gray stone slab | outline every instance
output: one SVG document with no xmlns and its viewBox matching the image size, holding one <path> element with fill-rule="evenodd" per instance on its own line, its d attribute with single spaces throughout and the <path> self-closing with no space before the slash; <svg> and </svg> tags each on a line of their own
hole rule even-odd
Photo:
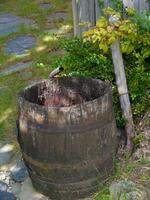
<svg viewBox="0 0 150 200">
<path fill-rule="evenodd" d="M 4 13 L 0 14 L 0 36 L 4 36 L 9 34 L 15 32 L 19 31 L 21 25 L 24 25 L 32 27 L 37 27 L 37 26 L 34 20 L 30 19 L 23 18 L 18 16 L 16 16 L 10 13 Z"/>
<path fill-rule="evenodd" d="M 19 183 L 15 182 L 14 184 L 13 182 L 12 188 L 12 192 L 14 195 L 18 195 L 21 191 L 21 183 Z"/>
<path fill-rule="evenodd" d="M 116 182 L 112 183 L 112 184 L 109 189 L 110 191 L 110 195 L 112 200 L 125 200 L 123 199 L 130 200 L 148 200 L 150 196 L 150 192 L 148 188 L 144 187 L 141 185 L 135 183 L 129 180 L 123 180 Z"/>
<path fill-rule="evenodd" d="M 44 2 L 45 3 L 41 3 L 40 6 L 41 8 L 46 10 L 52 8 L 54 8 L 54 5 L 52 3 L 48 3 Z"/>
<path fill-rule="evenodd" d="M 12 193 L 8 192 L 6 192 L 2 191 L 2 193 L 0 190 L 0 200 L 16 200 L 16 198 Z"/>
<path fill-rule="evenodd" d="M 10 162 L 11 159 L 14 154 L 13 149 L 13 145 L 9 144 L 0 144 L 0 168 L 3 164 L 4 165 Z"/>
<path fill-rule="evenodd" d="M 21 200 L 39 200 L 45 197 L 40 193 L 38 192 L 34 189 L 30 178 L 28 177 L 22 184 L 21 191 L 19 195 L 16 196 Z"/>
<path fill-rule="evenodd" d="M 0 71 L 0 77 L 13 73 L 19 71 L 29 68 L 32 66 L 32 62 L 29 62 L 25 63 L 19 63 L 4 70 Z"/>
<path fill-rule="evenodd" d="M 58 12 L 54 13 L 53 13 L 49 15 L 48 16 L 47 21 L 48 19 L 48 23 L 57 22 L 58 21 L 62 21 L 66 20 L 67 16 L 67 13 L 63 11 Z"/>
<path fill-rule="evenodd" d="M 8 186 L 5 182 L 1 181 L 0 182 L 0 191 L 7 191 L 8 187 Z"/>
<path fill-rule="evenodd" d="M 6 47 L 5 45 L 4 52 L 7 54 L 11 54 L 22 55 L 26 53 L 32 48 L 36 46 L 36 41 L 37 41 L 35 37 L 30 35 L 21 35 L 23 36 L 19 36 L 14 39 L 11 40 L 7 42 Z"/>
<path fill-rule="evenodd" d="M 28 172 L 26 167 L 23 161 L 22 161 L 18 163 L 11 172 L 10 175 L 13 180 L 17 182 L 21 182 L 25 181 L 28 176 Z"/>
</svg>

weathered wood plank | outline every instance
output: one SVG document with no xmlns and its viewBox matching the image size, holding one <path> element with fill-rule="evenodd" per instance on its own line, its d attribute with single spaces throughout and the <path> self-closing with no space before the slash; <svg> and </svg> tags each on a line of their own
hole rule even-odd
<svg viewBox="0 0 150 200">
<path fill-rule="evenodd" d="M 104 7 L 108 7 L 110 4 L 110 0 L 104 0 Z"/>
<path fill-rule="evenodd" d="M 89 27 L 94 27 L 96 25 L 96 21 L 100 16 L 100 12 L 98 2 L 98 0 L 72 0 L 73 13 L 74 25 L 74 35 L 77 36 L 81 37 L 82 36 L 82 32 L 87 31 Z M 80 24 L 84 24 L 83 23 L 87 24 L 87 26 L 80 26 Z"/>
<path fill-rule="evenodd" d="M 72 0 L 73 13 L 74 27 L 74 35 L 77 36 L 81 37 L 82 36 L 82 32 L 87 31 L 89 27 L 87 26 L 80 26 L 80 24 L 85 23 L 89 24 L 91 27 L 96 25 L 96 20 L 100 17 L 101 9 L 100 11 L 98 0 Z M 130 8 L 135 8 L 140 12 L 144 11 L 145 10 L 149 10 L 150 8 L 150 2 L 148 2 L 145 0 L 122 0 L 123 4 L 125 8 L 132 7 Z M 109 0 L 104 0 L 104 7 L 108 7 L 110 5 L 111 1 Z"/>
<path fill-rule="evenodd" d="M 120 45 L 119 38 L 116 42 L 111 45 L 111 49 L 113 61 L 115 74 L 116 80 L 120 101 L 122 112 L 126 120 L 125 131 L 126 129 L 127 139 L 127 148 L 131 150 L 132 150 L 133 146 L 132 141 L 133 136 L 134 138 L 134 128 L 132 114 L 131 109 L 130 102 L 129 98 L 127 85 L 125 72 L 122 55 L 120 48 Z"/>
<path fill-rule="evenodd" d="M 123 0 L 123 4 L 126 9 L 126 7 L 129 8 L 131 7 L 132 9 L 134 6 L 134 4 L 132 0 Z"/>
<path fill-rule="evenodd" d="M 135 8 L 140 12 L 144 11 L 145 10 L 149 10 L 150 8 L 150 2 L 149 2 L 145 0 L 134 0 L 133 3 Z"/>
<path fill-rule="evenodd" d="M 149 10 L 150 8 L 150 3 L 148 1 L 144 0 L 123 0 L 124 7 L 128 7 L 127 8 L 129 7 L 137 9 L 140 13 L 141 12 L 145 10 Z"/>
<path fill-rule="evenodd" d="M 99 5 L 99 1 L 98 0 L 94 0 L 95 2 L 95 9 L 96 15 L 95 13 L 96 17 L 96 21 L 97 20 L 100 18 L 101 14 L 100 8 Z"/>
<path fill-rule="evenodd" d="M 79 35 L 80 34 L 79 23 L 78 25 L 79 21 L 79 13 L 78 2 L 75 1 L 77 0 L 72 0 L 72 4 L 73 14 L 74 30 L 74 35 Z"/>
</svg>

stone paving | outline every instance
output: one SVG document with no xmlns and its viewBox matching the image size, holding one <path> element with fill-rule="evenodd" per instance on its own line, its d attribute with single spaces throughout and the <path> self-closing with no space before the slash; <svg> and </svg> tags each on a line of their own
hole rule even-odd
<svg viewBox="0 0 150 200">
<path fill-rule="evenodd" d="M 22 18 L 18 16 L 16 16 L 10 13 L 2 13 L 4 14 L 0 14 L 0 36 L 4 36 L 14 32 L 20 31 L 19 30 L 22 24 L 23 25 L 24 25 L 32 27 L 36 27 L 36 24 L 34 20 Z"/>
<path fill-rule="evenodd" d="M 15 153 L 13 145 L 7 143 L 1 142 L 0 143 L 0 200 L 49 200 L 48 198 L 41 194 L 36 191 L 35 190 L 32 185 L 31 179 L 30 179 L 28 174 L 27 169 L 21 157 L 20 153 Z"/>
<path fill-rule="evenodd" d="M 22 160 L 20 153 L 15 153 L 13 145 L 5 142 L 0 142 L 0 200 L 48 200 L 48 198 L 39 193 L 33 188 L 31 180 L 29 177 L 26 167 Z M 32 35 L 27 34 L 23 34 L 11 39 L 7 42 L 2 50 L 5 54 L 10 55 L 22 56 L 23 55 L 29 53 L 32 48 L 38 46 L 36 37 Z M 38 26 L 35 21 L 31 19 L 25 18 L 15 15 L 11 13 L 0 13 L 0 37 L 7 36 L 13 33 L 17 33 L 20 29 L 22 25 L 35 28 Z M 27 78 L 32 76 L 32 72 L 24 70 L 31 67 L 33 63 L 32 62 L 21 62 L 21 61 L 15 65 L 10 66 L 0 71 L 0 77 L 13 73 L 20 71 L 22 71 L 23 78 Z M 63 12 L 57 12 L 49 15 L 47 19 L 47 23 L 60 22 L 65 21 L 68 13 L 61 11 Z M 43 9 L 51 9 L 55 6 L 51 3 L 42 3 L 38 5 Z M 65 27 L 59 31 L 54 27 L 49 31 L 58 34 L 62 34 L 63 30 L 64 32 L 68 29 Z M 6 93 L 9 88 L 5 86 L 0 86 L 0 96 Z"/>
<path fill-rule="evenodd" d="M 51 3 L 41 3 L 40 6 L 42 9 L 47 9 L 54 8 L 53 4 Z"/>
<path fill-rule="evenodd" d="M 13 66 L 11 66 L 7 68 L 1 72 L 0 73 L 0 77 L 10 74 L 14 72 L 20 71 L 24 69 L 30 68 L 32 66 L 32 62 L 27 62 L 25 63 L 19 63 Z"/>
<path fill-rule="evenodd" d="M 3 49 L 3 52 L 8 55 L 14 55 L 19 56 L 28 55 L 31 49 L 37 46 L 37 39 L 35 36 L 27 34 L 22 34 L 24 35 L 17 36 L 17 37 L 10 40 L 6 43 Z M 0 36 L 3 36 L 19 31 L 20 28 L 22 24 L 27 25 L 25 26 L 37 27 L 37 26 L 34 20 L 30 19 L 22 18 L 13 14 L 9 13 L 2 13 L 4 14 L 0 14 Z M 0 71 L 0 77 L 3 76 L 22 70 L 31 66 L 30 63 L 26 62 L 28 63 L 19 63 L 13 66 L 11 66 L 6 69 Z M 67 17 L 67 13 L 64 11 L 60 11 L 48 15 L 47 20 L 47 24 L 66 21 Z M 67 37 L 71 37 L 70 36 L 67 31 L 70 31 L 70 27 L 69 27 L 65 25 L 63 26 L 59 29 L 54 27 L 50 29 L 46 29 L 50 26 L 48 24 L 48 27 L 42 32 L 50 33 L 58 36 L 59 35 L 67 35 Z M 41 3 L 40 5 L 43 9 L 47 9 L 52 8 L 54 7 L 52 3 Z"/>
<path fill-rule="evenodd" d="M 16 38 L 9 41 L 8 42 L 5 47 L 4 50 L 5 53 L 7 54 L 11 54 L 22 55 L 28 53 L 30 49 L 36 46 L 36 38 L 34 36 L 28 35 L 23 35 L 16 37 Z"/>
</svg>

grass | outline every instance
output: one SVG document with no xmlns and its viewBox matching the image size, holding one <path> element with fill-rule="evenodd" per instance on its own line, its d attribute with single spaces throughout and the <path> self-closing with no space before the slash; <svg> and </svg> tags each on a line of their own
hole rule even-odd
<svg viewBox="0 0 150 200">
<path fill-rule="evenodd" d="M 109 192 L 109 187 L 108 186 L 104 186 L 100 193 L 97 195 L 96 196 L 94 200 L 111 200 L 111 198 Z"/>
<path fill-rule="evenodd" d="M 43 1 L 46 2 L 52 2 L 53 8 L 46 9 L 42 9 L 39 4 L 43 2 L 42 0 L 33 1 L 29 0 L 8 0 L 0 2 L 0 13 L 12 13 L 18 16 L 35 20 L 36 26 L 34 27 L 29 27 L 22 25 L 17 33 L 12 33 L 6 36 L 0 37 L 0 70 L 7 68 L 14 65 L 19 62 L 23 62 L 32 61 L 34 65 L 29 69 L 27 69 L 21 72 L 17 72 L 0 78 L 0 116 L 0 140 L 4 140 L 11 139 L 15 141 L 16 124 L 17 114 L 17 93 L 34 80 L 45 78 L 48 78 L 48 74 L 52 69 L 51 65 L 52 61 L 61 56 L 61 52 L 59 55 L 59 38 L 63 36 L 55 36 L 51 33 L 48 32 L 48 30 L 56 28 L 61 28 L 65 25 L 72 27 L 71 4 L 70 0 L 65 0 Z M 28 54 L 24 56 L 6 55 L 3 50 L 6 42 L 22 34 L 29 34 L 34 35 L 37 39 L 37 47 L 33 48 Z M 57 22 L 53 24 L 47 24 L 47 16 L 54 12 L 65 10 L 69 14 L 65 22 Z M 30 73 L 30 76 L 25 76 L 26 73 Z M 70 28 L 69 32 L 73 30 Z"/>
<path fill-rule="evenodd" d="M 136 161 L 134 161 L 131 159 L 126 159 L 126 157 L 120 159 L 123 161 L 117 160 L 114 161 L 115 169 L 114 175 L 108 177 L 108 181 L 100 188 L 100 192 L 95 196 L 94 200 L 111 200 L 110 194 L 109 191 L 109 187 L 111 184 L 113 182 L 121 180 L 130 180 L 136 183 L 147 186 L 149 189 L 150 179 L 150 161 L 146 159 L 142 158 Z"/>
<path fill-rule="evenodd" d="M 25 86 L 25 81 L 22 80 L 22 76 L 20 76 L 17 72 L 16 74 L 10 75 L 6 76 L 8 77 L 1 78 L 1 85 L 3 85 L 5 87 L 3 91 L 1 92 L 0 97 L 0 104 L 2 105 L 0 108 L 0 128 L 1 126 L 0 133 L 0 137 L 2 137 L 6 139 L 10 138 L 14 138 L 13 137 L 15 133 L 15 121 L 17 117 L 16 104 L 16 96 L 17 92 Z"/>
</svg>

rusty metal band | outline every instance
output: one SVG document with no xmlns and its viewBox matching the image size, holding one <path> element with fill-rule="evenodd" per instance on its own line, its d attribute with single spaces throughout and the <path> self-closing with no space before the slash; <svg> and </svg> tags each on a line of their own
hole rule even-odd
<svg viewBox="0 0 150 200">
<path fill-rule="evenodd" d="M 91 164 L 93 167 L 93 168 L 97 165 L 98 165 L 102 164 L 106 162 L 111 158 L 111 154 L 109 154 L 105 155 L 105 159 L 100 159 L 99 157 L 96 159 L 88 161 L 84 161 L 81 163 L 82 162 L 75 164 L 70 165 L 62 164 L 52 164 L 44 162 L 39 161 L 41 160 L 33 159 L 31 156 L 27 155 L 24 151 L 23 154 L 22 152 L 23 156 L 23 157 L 27 163 L 29 163 L 34 166 L 39 168 L 47 170 L 47 169 L 51 170 L 56 169 L 61 169 L 65 170 L 72 169 L 81 169 L 79 170 L 86 169 L 82 167 L 88 166 L 88 168 Z"/>
<path fill-rule="evenodd" d="M 59 185 L 63 185 L 63 186 L 68 188 L 70 185 L 70 187 L 74 186 L 78 186 L 79 187 L 83 186 L 83 184 L 87 183 L 86 188 L 88 184 L 91 183 L 97 182 L 98 178 L 98 176 L 93 178 L 88 179 L 86 180 L 85 178 L 85 180 L 72 183 L 73 182 L 69 183 L 66 183 L 62 182 L 61 184 L 59 181 L 59 183 L 54 180 L 53 181 L 50 179 L 46 177 L 40 176 L 36 174 L 34 174 L 30 169 L 30 176 L 41 181 L 47 182 L 49 185 L 57 186 Z"/>
<path fill-rule="evenodd" d="M 91 189 L 93 191 L 95 187 L 95 191 L 97 189 L 100 182 L 102 183 L 102 181 L 98 180 L 98 177 L 92 178 L 87 180 L 81 181 L 83 182 L 70 183 L 66 184 L 62 183 L 49 182 L 51 181 L 45 177 L 43 177 L 36 175 L 31 172 L 30 175 L 31 179 L 37 182 L 38 186 L 40 184 L 44 185 L 42 184 L 47 184 L 48 187 L 53 187 L 54 189 L 54 186 L 56 190 L 59 189 L 59 192 L 64 193 L 68 193 L 68 189 L 71 192 L 77 192 L 77 193 L 87 190 L 87 191 Z"/>
<path fill-rule="evenodd" d="M 102 129 L 106 127 L 106 125 L 112 127 L 113 124 L 115 123 L 113 118 L 108 119 L 108 118 L 102 122 L 101 121 L 97 121 L 93 123 L 80 125 L 81 126 L 77 125 L 68 126 L 70 125 L 63 127 L 55 126 L 45 125 L 47 124 L 41 125 L 37 125 L 36 123 L 28 122 L 28 130 L 30 131 L 41 132 L 43 134 L 56 134 L 63 133 L 67 132 L 71 134 L 74 133 L 86 133 L 88 131 L 94 131 L 96 129 Z"/>
</svg>

